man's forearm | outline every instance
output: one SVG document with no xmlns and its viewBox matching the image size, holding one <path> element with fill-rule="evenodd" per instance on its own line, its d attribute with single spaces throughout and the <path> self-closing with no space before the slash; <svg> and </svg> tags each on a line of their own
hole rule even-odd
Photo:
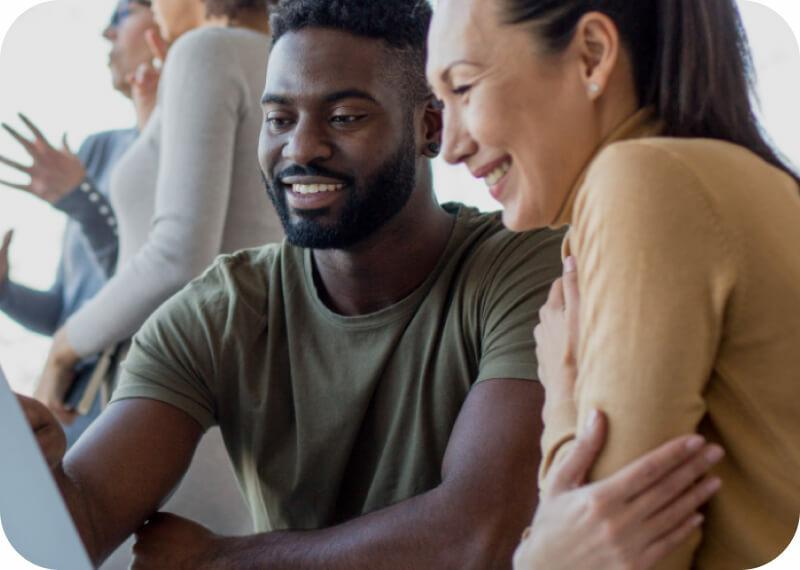
<svg viewBox="0 0 800 570">
<path fill-rule="evenodd" d="M 82 541 L 93 563 L 98 564 L 111 552 L 104 553 L 101 547 L 103 540 L 97 533 L 98 527 L 92 512 L 91 506 L 79 483 L 65 472 L 64 467 L 60 465 L 53 470 L 53 474 Z"/>
<path fill-rule="evenodd" d="M 245 570 L 268 568 L 272 570 L 307 568 L 323 568 L 333 570 L 368 568 L 372 570 L 445 569 L 474 569 L 509 568 L 513 551 L 524 526 L 529 522 L 536 486 L 530 485 L 531 492 L 521 491 L 516 501 L 509 501 L 506 509 L 497 505 L 487 508 L 487 499 L 475 500 L 480 490 L 469 490 L 468 495 L 450 492 L 443 487 L 384 509 L 327 529 L 309 531 L 284 531 L 221 540 L 219 555 L 212 568 Z"/>
</svg>

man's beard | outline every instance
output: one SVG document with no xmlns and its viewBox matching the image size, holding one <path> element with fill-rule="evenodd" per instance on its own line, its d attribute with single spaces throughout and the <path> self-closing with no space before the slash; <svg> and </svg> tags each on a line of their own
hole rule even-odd
<svg viewBox="0 0 800 570">
<path fill-rule="evenodd" d="M 347 249 L 372 235 L 403 209 L 413 192 L 416 182 L 416 169 L 413 136 L 411 140 L 404 140 L 397 152 L 384 163 L 376 174 L 362 186 L 356 186 L 355 180 L 313 165 L 293 165 L 275 175 L 271 182 L 262 174 L 267 192 L 281 220 L 288 241 L 295 246 L 316 249 Z M 340 192 L 348 192 L 337 220 L 326 224 L 317 220 L 329 209 L 303 211 L 295 215 L 300 219 L 292 220 L 286 198 L 287 188 L 279 181 L 286 176 L 318 176 L 334 178 L 345 182 L 345 188 Z"/>
</svg>

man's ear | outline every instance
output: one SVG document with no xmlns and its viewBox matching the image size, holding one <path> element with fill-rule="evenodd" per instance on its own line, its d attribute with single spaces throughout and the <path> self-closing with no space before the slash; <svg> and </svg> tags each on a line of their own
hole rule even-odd
<svg viewBox="0 0 800 570">
<path fill-rule="evenodd" d="M 421 147 L 418 153 L 431 159 L 436 158 L 440 153 L 442 141 L 443 121 L 442 104 L 435 97 L 430 96 L 426 103 L 423 111 L 422 126 Z"/>
</svg>

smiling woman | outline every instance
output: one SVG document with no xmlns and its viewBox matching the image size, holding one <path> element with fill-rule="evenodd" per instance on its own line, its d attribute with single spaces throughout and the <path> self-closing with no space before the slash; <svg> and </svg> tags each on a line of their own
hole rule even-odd
<svg viewBox="0 0 800 570">
<path fill-rule="evenodd" d="M 800 261 L 795 250 L 800 238 L 799 176 L 765 138 L 752 104 L 749 49 L 733 0 L 662 0 L 658 2 L 515 0 L 441 1 L 431 33 L 430 80 L 447 107 L 443 155 L 449 162 L 466 164 L 474 175 L 486 177 L 491 193 L 504 204 L 504 225 L 518 231 L 569 225 L 564 279 L 554 285 L 535 332 L 540 377 L 547 391 L 544 419 L 542 482 L 574 444 L 578 428 L 595 408 L 607 412 L 612 426 L 609 442 L 589 478 L 600 480 L 677 434 L 693 430 L 724 446 L 728 454 L 716 470 L 724 486 L 710 504 L 703 529 L 658 567 L 663 568 L 755 567 L 770 561 L 789 543 L 800 511 L 800 489 L 789 474 L 800 470 L 800 454 L 795 442 L 800 425 L 793 399 L 800 362 Z"/>
</svg>

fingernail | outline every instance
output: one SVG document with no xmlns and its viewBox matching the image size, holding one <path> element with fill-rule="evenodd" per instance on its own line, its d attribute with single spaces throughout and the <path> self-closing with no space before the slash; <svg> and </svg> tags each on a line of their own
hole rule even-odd
<svg viewBox="0 0 800 570">
<path fill-rule="evenodd" d="M 706 460 L 710 463 L 714 463 L 720 460 L 724 455 L 724 451 L 719 447 L 713 447 L 705 452 Z"/>
<path fill-rule="evenodd" d="M 705 484 L 705 490 L 710 493 L 716 492 L 721 486 L 721 480 L 718 478 L 713 478 Z"/>
<path fill-rule="evenodd" d="M 698 514 L 693 517 L 691 523 L 693 526 L 697 526 L 701 525 L 704 520 L 704 516 L 702 514 Z"/>
<path fill-rule="evenodd" d="M 591 429 L 595 427 L 599 419 L 600 414 L 597 409 L 593 409 L 590 413 L 588 418 L 586 424 L 587 429 Z"/>
<path fill-rule="evenodd" d="M 704 445 L 705 441 L 703 437 L 698 435 L 694 435 L 687 440 L 686 445 L 686 449 L 693 452 L 698 450 Z"/>
<path fill-rule="evenodd" d="M 575 260 L 573 256 L 568 256 L 564 262 L 564 272 L 567 273 L 575 272 L 577 268 Z"/>
</svg>

